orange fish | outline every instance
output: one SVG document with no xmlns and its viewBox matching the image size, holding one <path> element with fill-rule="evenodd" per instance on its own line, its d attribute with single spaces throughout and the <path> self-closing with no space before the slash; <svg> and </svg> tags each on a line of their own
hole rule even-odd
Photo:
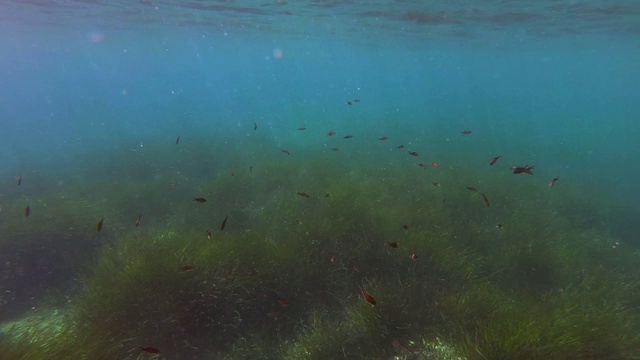
<svg viewBox="0 0 640 360">
<path fill-rule="evenodd" d="M 289 305 L 289 303 L 287 299 L 281 297 L 276 300 L 280 305 L 284 307 L 285 306 Z"/>
<path fill-rule="evenodd" d="M 188 271 L 193 269 L 194 267 L 191 265 L 185 265 L 181 266 L 180 270 L 184 271 Z"/>
<path fill-rule="evenodd" d="M 472 131 L 470 130 L 465 130 L 460 133 L 467 135 L 472 133 Z"/>
<path fill-rule="evenodd" d="M 297 192 L 298 195 L 305 198 L 310 198 L 310 195 L 308 193 L 304 192 Z"/>
<path fill-rule="evenodd" d="M 466 186 L 468 187 L 466 187 L 469 191 L 473 192 L 477 192 L 477 188 L 473 187 Z"/>
<path fill-rule="evenodd" d="M 28 204 L 27 207 L 25 209 L 25 216 L 28 217 L 29 217 L 30 213 L 30 207 Z"/>
<path fill-rule="evenodd" d="M 388 242 L 387 244 L 390 248 L 397 249 L 399 246 L 400 245 L 396 242 Z"/>
<path fill-rule="evenodd" d="M 488 199 L 484 193 L 482 193 L 484 203 L 485 203 L 488 208 L 490 205 L 489 199 Z"/>
<path fill-rule="evenodd" d="M 102 217 L 101 220 L 98 222 L 97 227 L 97 231 L 100 232 L 102 230 L 103 226 L 104 219 Z"/>
<path fill-rule="evenodd" d="M 495 164 L 501 157 L 502 156 L 497 156 L 493 158 L 492 159 L 489 164 L 489 166 L 491 166 Z"/>
<path fill-rule="evenodd" d="M 284 153 L 286 153 L 284 154 L 290 155 L 290 152 L 288 150 L 284 149 L 280 151 Z"/>
<path fill-rule="evenodd" d="M 228 218 L 228 215 L 227 215 L 222 222 L 221 225 L 220 229 L 221 231 L 225 229 Z"/>
<path fill-rule="evenodd" d="M 419 155 L 418 153 L 414 151 L 410 151 L 409 154 L 413 156 L 419 156 Z"/>
<path fill-rule="evenodd" d="M 386 136 L 381 136 L 383 137 L 379 137 L 378 140 L 384 141 L 390 139 Z"/>
<path fill-rule="evenodd" d="M 136 220 L 135 225 L 137 227 L 139 226 L 141 222 L 141 217 L 143 216 L 139 215 Z"/>
<path fill-rule="evenodd" d="M 213 234 L 209 231 L 207 231 L 206 234 L 208 239 L 211 239 L 212 235 Z"/>
<path fill-rule="evenodd" d="M 203 203 L 207 201 L 205 198 L 201 197 L 193 197 L 193 201 L 201 203 Z"/>
<path fill-rule="evenodd" d="M 155 354 L 161 353 L 160 352 L 160 350 L 154 347 L 149 346 L 147 347 L 139 347 L 140 350 L 144 352 Z"/>
<path fill-rule="evenodd" d="M 440 165 L 436 162 L 431 162 L 431 167 L 436 168 Z"/>
<path fill-rule="evenodd" d="M 366 301 L 370 304 L 375 306 L 376 305 L 376 301 L 374 297 L 370 294 L 365 291 L 367 290 L 362 289 L 360 292 L 360 293 L 364 299 Z"/>
</svg>

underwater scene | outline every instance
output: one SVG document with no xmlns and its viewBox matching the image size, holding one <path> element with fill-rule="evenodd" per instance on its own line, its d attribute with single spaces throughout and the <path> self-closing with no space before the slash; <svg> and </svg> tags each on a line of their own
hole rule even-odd
<svg viewBox="0 0 640 360">
<path fill-rule="evenodd" d="M 2 0 L 0 6 L 0 358 L 8 360 L 64 359 L 271 360 L 341 359 L 446 360 L 517 359 L 640 359 L 640 15 L 640 3 L 634 0 L 512 1 L 194 0 Z"/>
</svg>

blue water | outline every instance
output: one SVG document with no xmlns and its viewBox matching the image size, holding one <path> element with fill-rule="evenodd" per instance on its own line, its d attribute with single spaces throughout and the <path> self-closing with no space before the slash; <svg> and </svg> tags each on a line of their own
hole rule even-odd
<svg viewBox="0 0 640 360">
<path fill-rule="evenodd" d="M 433 159 L 473 168 L 484 168 L 493 156 L 504 156 L 499 164 L 506 172 L 511 165 L 536 165 L 535 180 L 543 186 L 559 175 L 559 185 L 583 194 L 595 207 L 604 206 L 611 232 L 620 234 L 622 242 L 639 244 L 637 223 L 640 173 L 638 138 L 640 134 L 640 1 L 535 1 L 437 2 L 271 1 L 200 2 L 174 1 L 30 1 L 4 0 L 0 6 L 0 205 L 18 197 L 15 177 L 36 178 L 41 189 L 84 175 L 92 162 L 125 163 L 128 154 L 163 143 L 203 141 L 255 150 L 254 122 L 259 126 L 260 150 L 277 152 L 286 148 L 307 151 L 328 145 L 327 131 L 356 135 L 363 161 L 377 162 L 377 137 L 384 135 L 431 155 Z M 217 151 L 211 161 L 225 163 L 233 154 Z M 462 141 L 461 130 L 473 131 Z M 298 127 L 306 127 L 306 136 L 301 136 Z M 0 220 L 11 215 L 2 209 Z M 115 180 L 124 174 L 110 173 Z"/>
</svg>

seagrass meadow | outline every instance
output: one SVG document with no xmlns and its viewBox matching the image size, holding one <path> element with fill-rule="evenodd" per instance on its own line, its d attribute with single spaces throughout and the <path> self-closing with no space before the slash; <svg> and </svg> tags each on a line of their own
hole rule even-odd
<svg viewBox="0 0 640 360">
<path fill-rule="evenodd" d="M 388 141 L 366 132 L 329 136 L 321 129 L 290 130 L 294 135 L 322 139 L 305 147 L 271 142 L 250 124 L 246 130 L 256 141 L 182 134 L 178 145 L 173 137 L 145 143 L 145 147 L 79 155 L 72 162 L 84 165 L 72 178 L 51 167 L 22 176 L 20 192 L 3 199 L 0 247 L 3 267 L 3 321 L 0 328 L 0 353 L 6 359 L 559 359 L 640 359 L 640 253 L 636 244 L 626 244 L 610 226 L 617 214 L 607 196 L 587 191 L 588 186 L 564 177 L 553 187 L 534 170 L 534 175 L 514 174 L 508 166 L 517 161 L 506 155 L 493 166 L 487 165 L 492 156 L 472 151 L 453 155 L 436 146 L 430 151 L 420 151 L 424 144 L 390 135 Z M 442 133 L 460 145 L 482 134 Z M 362 296 L 371 295 L 375 305 Z M 419 157 L 407 154 L 418 149 Z M 23 213 L 28 203 L 30 216 Z"/>
</svg>

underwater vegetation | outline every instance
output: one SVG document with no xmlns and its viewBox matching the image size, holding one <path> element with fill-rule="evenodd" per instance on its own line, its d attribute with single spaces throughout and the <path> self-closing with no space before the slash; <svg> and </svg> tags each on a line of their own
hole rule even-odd
<svg viewBox="0 0 640 360">
<path fill-rule="evenodd" d="M 184 137 L 169 150 L 155 144 L 157 166 L 148 162 L 150 155 L 121 155 L 124 160 L 100 163 L 63 187 L 40 188 L 6 200 L 2 211 L 21 214 L 2 222 L 3 288 L 12 290 L 41 273 L 41 281 L 32 285 L 29 297 L 45 298 L 18 317 L 0 319 L 0 353 L 8 359 L 568 359 L 640 359 L 640 252 L 604 231 L 595 220 L 606 199 L 588 199 L 560 183 L 551 188 L 526 174 L 517 177 L 504 167 L 471 168 L 439 160 L 439 166 L 418 166 L 419 160 L 394 146 L 373 161 L 367 150 L 343 145 L 340 151 L 297 151 L 291 146 L 289 156 L 274 145 L 270 151 L 239 151 L 242 155 L 210 165 L 205 159 L 217 150 L 205 144 L 189 145 Z M 14 262 L 26 268 L 33 257 L 45 257 L 29 271 L 16 269 Z M 26 196 L 32 209 L 29 217 L 22 215 Z M 17 308 L 8 299 L 1 315 Z M 175 146 L 192 146 L 176 154 Z"/>
</svg>

